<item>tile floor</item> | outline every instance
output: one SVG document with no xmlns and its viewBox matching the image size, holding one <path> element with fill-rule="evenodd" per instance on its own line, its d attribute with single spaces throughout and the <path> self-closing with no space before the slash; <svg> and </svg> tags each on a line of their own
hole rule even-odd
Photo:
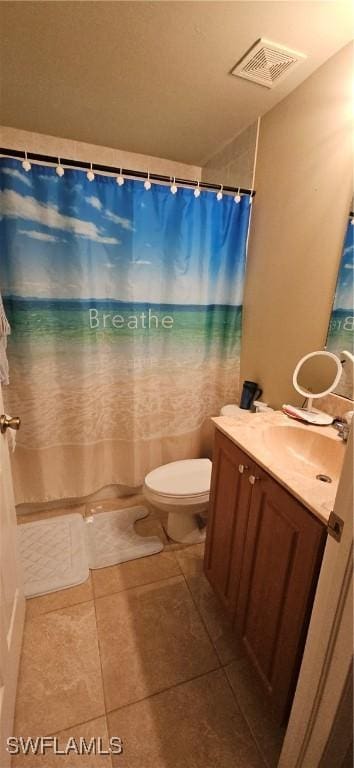
<svg viewBox="0 0 354 768">
<path fill-rule="evenodd" d="M 15 735 L 57 735 L 62 744 L 70 736 L 101 737 L 105 745 L 109 736 L 119 736 L 123 742 L 123 754 L 114 756 L 22 756 L 13 759 L 13 766 L 30 768 L 73 768 L 79 764 L 88 768 L 274 768 L 281 747 L 281 735 L 271 728 L 229 624 L 202 571 L 203 545 L 181 547 L 168 541 L 160 518 L 151 509 L 149 517 L 136 523 L 140 535 L 160 535 L 166 547 L 160 554 L 92 572 L 86 584 L 27 601 L 27 614 L 16 705 Z M 141 496 L 99 503 L 105 510 L 142 503 Z M 36 519 L 36 514 L 20 518 L 21 524 Z M 77 511 L 90 513 L 82 507 Z M 51 514 L 64 514 L 58 510 Z"/>
</svg>

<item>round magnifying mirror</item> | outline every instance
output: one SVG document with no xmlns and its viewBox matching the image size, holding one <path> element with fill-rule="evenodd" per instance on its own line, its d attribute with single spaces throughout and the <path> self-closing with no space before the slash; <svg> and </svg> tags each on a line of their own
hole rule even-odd
<svg viewBox="0 0 354 768">
<path fill-rule="evenodd" d="M 294 371 L 293 378 L 293 385 L 296 391 L 308 399 L 308 409 L 310 410 L 312 406 L 312 400 L 323 396 L 330 393 L 336 388 L 342 373 L 342 368 L 340 360 L 335 354 L 325 351 L 315 351 L 304 356 L 298 363 Z"/>
</svg>

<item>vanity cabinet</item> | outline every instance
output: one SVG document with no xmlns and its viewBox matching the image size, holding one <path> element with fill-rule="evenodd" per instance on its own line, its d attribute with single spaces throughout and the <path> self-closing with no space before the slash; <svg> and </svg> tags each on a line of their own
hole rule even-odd
<svg viewBox="0 0 354 768">
<path fill-rule="evenodd" d="M 326 537 L 326 527 L 289 493 L 225 435 L 216 430 L 208 524 L 204 565 L 206 575 L 233 622 L 235 633 L 254 669 L 277 720 L 283 722 L 289 711 L 300 665 Z"/>
</svg>

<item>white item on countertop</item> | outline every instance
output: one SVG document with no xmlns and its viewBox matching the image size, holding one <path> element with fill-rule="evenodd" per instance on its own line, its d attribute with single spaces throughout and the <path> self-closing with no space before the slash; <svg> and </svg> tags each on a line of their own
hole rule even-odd
<svg viewBox="0 0 354 768">
<path fill-rule="evenodd" d="M 270 412 L 275 410 L 268 405 L 268 404 L 261 401 L 255 400 L 253 403 L 253 408 L 256 413 L 266 412 Z"/>
<path fill-rule="evenodd" d="M 238 405 L 234 404 L 227 404 L 222 407 L 220 411 L 220 415 L 223 416 L 232 417 L 236 417 L 241 416 L 246 413 L 249 413 L 250 411 L 245 409 L 241 409 Z"/>
<path fill-rule="evenodd" d="M 333 417 L 327 414 L 316 409 L 308 410 L 309 409 L 299 408 L 285 403 L 282 407 L 282 411 L 290 418 L 310 424 L 314 424 L 320 426 L 327 426 L 333 423 Z"/>
</svg>

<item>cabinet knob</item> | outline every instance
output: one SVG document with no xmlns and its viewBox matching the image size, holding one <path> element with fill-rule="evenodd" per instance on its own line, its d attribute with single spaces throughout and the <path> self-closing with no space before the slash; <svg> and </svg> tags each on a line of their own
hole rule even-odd
<svg viewBox="0 0 354 768">
<path fill-rule="evenodd" d="M 248 469 L 248 466 L 243 464 L 239 464 L 238 469 L 239 473 L 242 474 Z"/>
<path fill-rule="evenodd" d="M 252 485 L 253 485 L 257 482 L 255 481 L 259 481 L 260 478 L 253 475 L 249 475 L 251 476 L 247 479 L 249 479 L 249 483 Z"/>
</svg>

